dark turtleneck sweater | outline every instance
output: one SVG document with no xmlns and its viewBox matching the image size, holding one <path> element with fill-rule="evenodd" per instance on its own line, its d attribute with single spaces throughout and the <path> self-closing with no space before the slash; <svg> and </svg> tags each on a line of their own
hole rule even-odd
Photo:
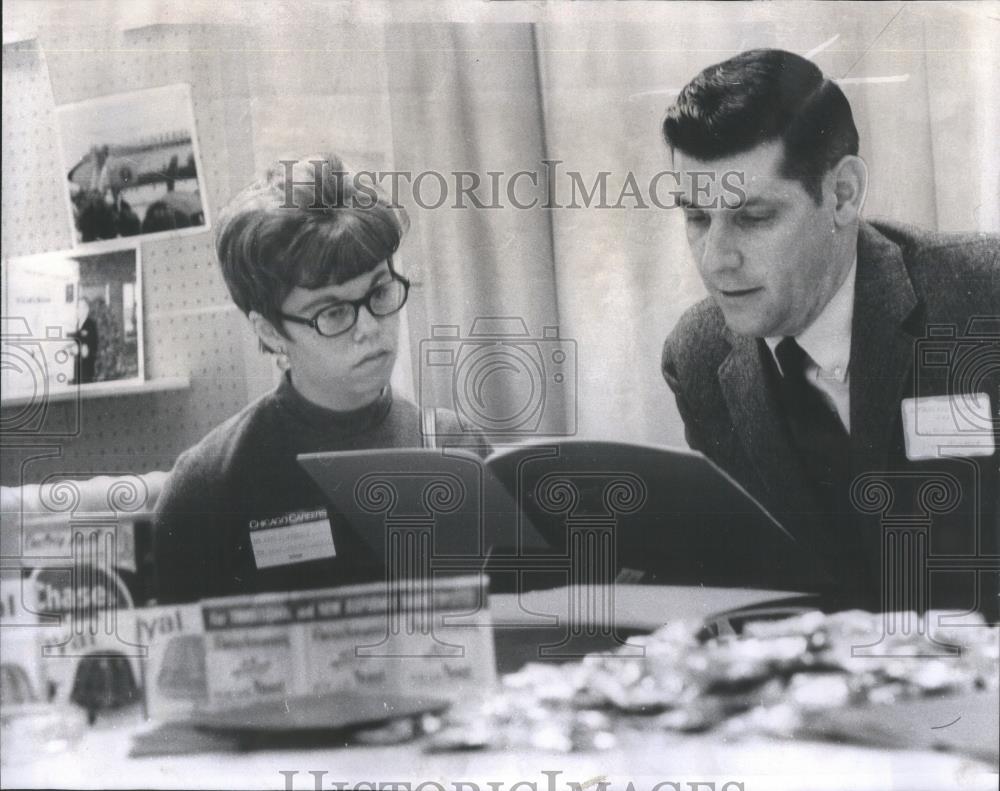
<svg viewBox="0 0 1000 791">
<path fill-rule="evenodd" d="M 390 387 L 372 404 L 350 412 L 337 412 L 316 405 L 298 394 L 287 375 L 278 387 L 209 433 L 201 442 L 180 455 L 157 504 L 154 549 L 157 571 L 157 599 L 161 604 L 192 601 L 206 597 L 328 587 L 374 579 L 379 563 L 334 513 L 328 513 L 325 495 L 295 460 L 299 453 L 423 446 L 418 408 L 412 402 L 393 398 Z M 329 516 L 336 556 L 272 565 L 258 563 L 251 538 L 252 527 L 323 519 Z M 439 420 L 456 421 L 447 430 L 458 427 L 454 413 L 439 414 Z"/>
</svg>

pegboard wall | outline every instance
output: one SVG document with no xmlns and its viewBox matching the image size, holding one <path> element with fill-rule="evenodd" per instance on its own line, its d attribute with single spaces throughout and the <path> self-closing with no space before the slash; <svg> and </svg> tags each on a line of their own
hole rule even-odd
<svg viewBox="0 0 1000 791">
<path fill-rule="evenodd" d="M 245 52 L 247 32 L 237 26 L 159 25 L 123 31 L 96 19 L 91 27 L 61 26 L 55 19 L 32 40 L 4 46 L 3 88 L 2 247 L 5 259 L 71 248 L 70 218 L 65 195 L 65 172 L 56 135 L 55 106 L 109 95 L 180 83 L 190 84 L 208 216 L 212 221 L 231 196 L 254 176 L 254 152 Z M 244 318 L 231 304 L 215 260 L 211 229 L 201 233 L 139 242 L 142 272 L 146 380 L 187 376 L 190 389 L 83 399 L 79 406 L 79 429 L 70 436 L 46 445 L 48 451 L 39 455 L 4 438 L 3 485 L 36 482 L 55 473 L 90 474 L 140 472 L 170 468 L 178 454 L 261 392 L 272 379 L 267 359 L 258 356 Z M 52 404 L 53 421 L 71 422 L 76 404 Z M 15 456 L 35 459 L 28 464 L 13 460 Z"/>
</svg>

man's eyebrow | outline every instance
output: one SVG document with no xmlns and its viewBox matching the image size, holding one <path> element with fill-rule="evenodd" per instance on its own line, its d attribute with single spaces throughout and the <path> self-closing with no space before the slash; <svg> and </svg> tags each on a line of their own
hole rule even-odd
<svg viewBox="0 0 1000 791">
<path fill-rule="evenodd" d="M 761 205 L 770 205 L 778 201 L 777 199 L 769 196 L 753 196 L 746 199 L 738 204 L 741 207 L 750 207 L 750 208 Z"/>
<path fill-rule="evenodd" d="M 731 202 L 724 198 L 723 203 L 725 207 L 734 210 L 752 209 L 762 207 L 773 207 L 780 204 L 783 201 L 778 197 L 763 195 L 757 195 L 740 200 L 736 200 Z"/>
</svg>

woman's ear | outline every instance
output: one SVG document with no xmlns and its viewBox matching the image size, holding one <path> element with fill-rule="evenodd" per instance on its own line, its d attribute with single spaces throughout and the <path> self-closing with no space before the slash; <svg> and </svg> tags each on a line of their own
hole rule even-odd
<svg viewBox="0 0 1000 791">
<path fill-rule="evenodd" d="M 249 311 L 248 318 L 255 333 L 263 346 L 275 353 L 284 353 L 285 347 L 287 340 L 269 321 L 256 311 Z"/>
<path fill-rule="evenodd" d="M 868 178 L 867 166 L 859 156 L 849 155 L 842 158 L 831 173 L 835 198 L 834 215 L 835 223 L 840 226 L 852 225 L 858 221 L 867 194 Z"/>
</svg>

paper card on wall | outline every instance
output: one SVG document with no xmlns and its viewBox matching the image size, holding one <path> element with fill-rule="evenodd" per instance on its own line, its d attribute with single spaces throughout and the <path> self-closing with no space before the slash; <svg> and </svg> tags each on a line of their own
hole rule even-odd
<svg viewBox="0 0 1000 791">
<path fill-rule="evenodd" d="M 116 245 L 138 237 L 146 240 L 202 232 L 210 228 L 208 206 L 190 89 L 188 84 L 176 84 L 105 96 L 56 107 L 55 118 L 63 160 L 62 172 L 67 174 L 64 187 L 72 222 L 73 245 Z"/>
<path fill-rule="evenodd" d="M 143 290 L 141 252 L 134 240 L 125 248 L 82 254 L 68 249 L 8 260 L 5 290 L 3 350 L 9 362 L 0 372 L 4 405 L 14 407 L 30 404 L 45 395 L 67 401 L 79 409 L 79 399 L 88 392 L 113 393 L 119 384 L 128 388 L 144 380 L 144 351 Z M 50 422 L 42 419 L 34 432 Z M 10 325 L 18 327 L 12 336 Z"/>
<path fill-rule="evenodd" d="M 89 524 L 70 521 L 60 524 L 54 524 L 50 521 L 42 522 L 25 521 L 23 528 L 25 565 L 30 565 L 29 559 L 73 558 L 74 541 L 95 546 L 114 546 L 114 564 L 116 568 L 136 573 L 135 527 L 132 521 L 104 524 Z"/>
</svg>

